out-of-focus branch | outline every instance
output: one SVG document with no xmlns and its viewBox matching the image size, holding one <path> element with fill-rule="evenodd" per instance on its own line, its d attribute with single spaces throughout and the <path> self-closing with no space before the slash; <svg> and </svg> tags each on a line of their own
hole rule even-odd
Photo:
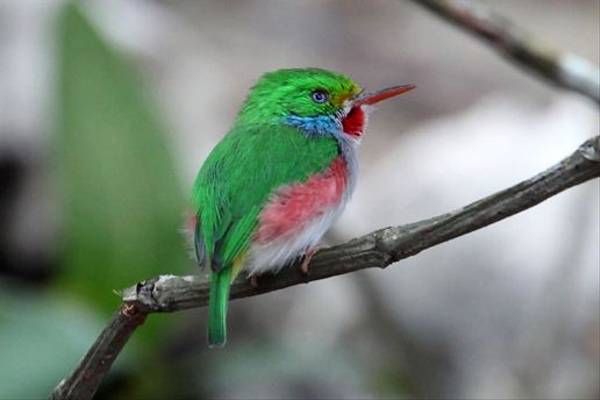
<svg viewBox="0 0 600 400">
<path fill-rule="evenodd" d="M 600 104 L 600 70 L 597 66 L 585 59 L 570 53 L 562 53 L 541 44 L 507 19 L 495 13 L 480 5 L 469 2 L 453 0 L 412 0 L 420 5 L 471 33 L 488 43 L 506 58 L 548 80 L 556 85 L 582 94 Z"/>
<path fill-rule="evenodd" d="M 423 250 L 486 226 L 534 206 L 554 195 L 571 187 L 600 176 L 600 136 L 596 136 L 583 144 L 571 155 L 547 170 L 514 186 L 452 212 L 411 224 L 381 229 L 337 246 L 321 250 L 312 258 L 309 276 L 303 275 L 298 268 L 288 268 L 275 275 L 260 276 L 256 288 L 242 277 L 236 280 L 231 289 L 231 299 L 252 296 L 311 281 L 318 280 L 372 267 L 384 268 L 397 261 L 416 254 Z M 144 320 L 149 312 L 171 312 L 207 305 L 209 289 L 207 281 L 204 277 L 163 275 L 143 281 L 123 291 L 122 296 L 124 304 L 71 375 L 60 383 L 51 395 L 50 399 L 90 399 L 131 334 Z"/>
</svg>

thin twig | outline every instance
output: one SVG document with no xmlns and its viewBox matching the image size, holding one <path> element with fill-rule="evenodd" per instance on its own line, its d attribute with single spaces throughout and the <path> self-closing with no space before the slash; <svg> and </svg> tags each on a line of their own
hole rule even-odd
<svg viewBox="0 0 600 400">
<path fill-rule="evenodd" d="M 547 170 L 525 181 L 455 211 L 412 224 L 385 228 L 352 240 L 344 244 L 321 250 L 313 257 L 309 275 L 305 276 L 296 268 L 288 268 L 276 275 L 260 276 L 256 288 L 243 278 L 236 279 L 231 290 L 231 299 L 246 297 L 368 268 L 384 268 L 397 261 L 416 254 L 423 250 L 486 226 L 534 206 L 554 195 L 576 185 L 600 176 L 600 136 L 596 136 L 583 144 L 571 155 Z M 51 395 L 50 399 L 90 399 L 129 337 L 138 325 L 142 323 L 148 313 L 159 312 L 172 312 L 207 305 L 209 288 L 207 281 L 204 277 L 164 275 L 140 282 L 122 292 L 124 305 L 105 329 L 71 376 L 61 382 Z"/>
<path fill-rule="evenodd" d="M 473 34 L 489 44 L 506 58 L 560 87 L 580 93 L 600 104 L 600 70 L 598 66 L 579 56 L 569 53 L 560 52 L 541 44 L 506 18 L 491 11 L 481 5 L 470 2 L 451 0 L 412 0 L 416 3 L 426 8 L 445 19 Z"/>
</svg>

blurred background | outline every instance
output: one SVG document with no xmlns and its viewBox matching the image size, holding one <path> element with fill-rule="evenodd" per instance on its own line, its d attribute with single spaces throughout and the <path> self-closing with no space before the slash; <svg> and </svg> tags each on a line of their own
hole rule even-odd
<svg viewBox="0 0 600 400">
<path fill-rule="evenodd" d="M 419 89 L 378 107 L 361 150 L 361 173 L 353 201 L 324 243 L 335 244 L 385 226 L 408 223 L 452 210 L 534 175 L 571 153 L 581 142 L 599 132 L 598 107 L 590 100 L 552 87 L 505 62 L 482 44 L 409 1 L 192 1 L 108 0 L 82 1 L 77 8 L 58 0 L 0 0 L 0 399 L 45 398 L 58 381 L 73 369 L 120 302 L 114 291 L 156 274 L 196 274 L 180 229 L 194 176 L 212 147 L 226 133 L 252 82 L 264 72 L 284 67 L 314 66 L 346 72 L 368 89 L 413 82 Z M 164 398 L 321 398 L 376 399 L 415 398 L 600 398 L 600 192 L 597 178 L 504 221 L 434 248 L 382 271 L 365 271 L 233 302 L 230 308 L 230 340 L 225 350 L 209 352 L 205 344 L 206 309 L 149 317 L 124 350 L 98 394 L 97 399 Z M 507 0 L 482 2 L 517 23 L 551 47 L 600 63 L 599 1 Z"/>
</svg>

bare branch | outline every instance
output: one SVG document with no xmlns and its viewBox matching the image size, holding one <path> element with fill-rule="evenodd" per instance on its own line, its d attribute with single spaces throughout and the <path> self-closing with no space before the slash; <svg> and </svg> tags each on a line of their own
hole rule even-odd
<svg viewBox="0 0 600 400">
<path fill-rule="evenodd" d="M 136 309 L 134 305 L 123 304 L 120 309 L 113 316 L 110 322 L 104 329 L 93 345 L 69 377 L 61 381 L 49 396 L 50 400 L 69 399 L 91 399 L 129 338 L 136 328 L 144 322 L 147 314 Z"/>
<path fill-rule="evenodd" d="M 423 250 L 486 226 L 534 206 L 554 195 L 576 185 L 600 176 L 600 136 L 596 136 L 583 144 L 571 155 L 547 170 L 525 181 L 455 211 L 408 225 L 385 228 L 352 240 L 344 244 L 321 250 L 313 257 L 309 276 L 305 276 L 296 268 L 288 268 L 276 275 L 259 276 L 258 287 L 254 287 L 244 278 L 238 278 L 231 288 L 231 299 L 257 295 L 299 284 L 373 267 L 384 268 L 397 261 L 416 254 Z M 61 382 L 51 395 L 50 399 L 90 399 L 135 328 L 142 323 L 149 312 L 170 312 L 204 306 L 208 303 L 208 281 L 204 277 L 163 275 L 141 282 L 123 291 L 124 304 L 105 329 L 71 376 Z"/>
<path fill-rule="evenodd" d="M 490 11 L 481 5 L 453 0 L 412 0 L 416 3 L 428 9 L 441 17 L 475 35 L 489 44 L 508 59 L 556 85 L 582 94 L 600 104 L 600 68 L 582 57 L 569 53 L 562 53 L 541 44 L 507 19 Z"/>
</svg>

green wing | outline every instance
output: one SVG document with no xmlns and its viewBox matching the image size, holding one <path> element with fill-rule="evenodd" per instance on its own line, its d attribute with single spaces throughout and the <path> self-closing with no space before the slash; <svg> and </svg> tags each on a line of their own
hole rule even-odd
<svg viewBox="0 0 600 400">
<path fill-rule="evenodd" d="M 230 131 L 213 150 L 202 167 L 194 185 L 193 205 L 197 213 L 198 227 L 195 235 L 197 254 L 203 254 L 205 259 L 198 262 L 210 265 L 213 271 L 219 271 L 230 264 L 247 250 L 258 223 L 258 217 L 270 194 L 283 185 L 305 181 L 312 175 L 328 168 L 331 163 L 339 154 L 337 143 L 334 138 L 309 138 L 295 128 L 282 125 L 253 125 L 237 127 Z"/>
</svg>

